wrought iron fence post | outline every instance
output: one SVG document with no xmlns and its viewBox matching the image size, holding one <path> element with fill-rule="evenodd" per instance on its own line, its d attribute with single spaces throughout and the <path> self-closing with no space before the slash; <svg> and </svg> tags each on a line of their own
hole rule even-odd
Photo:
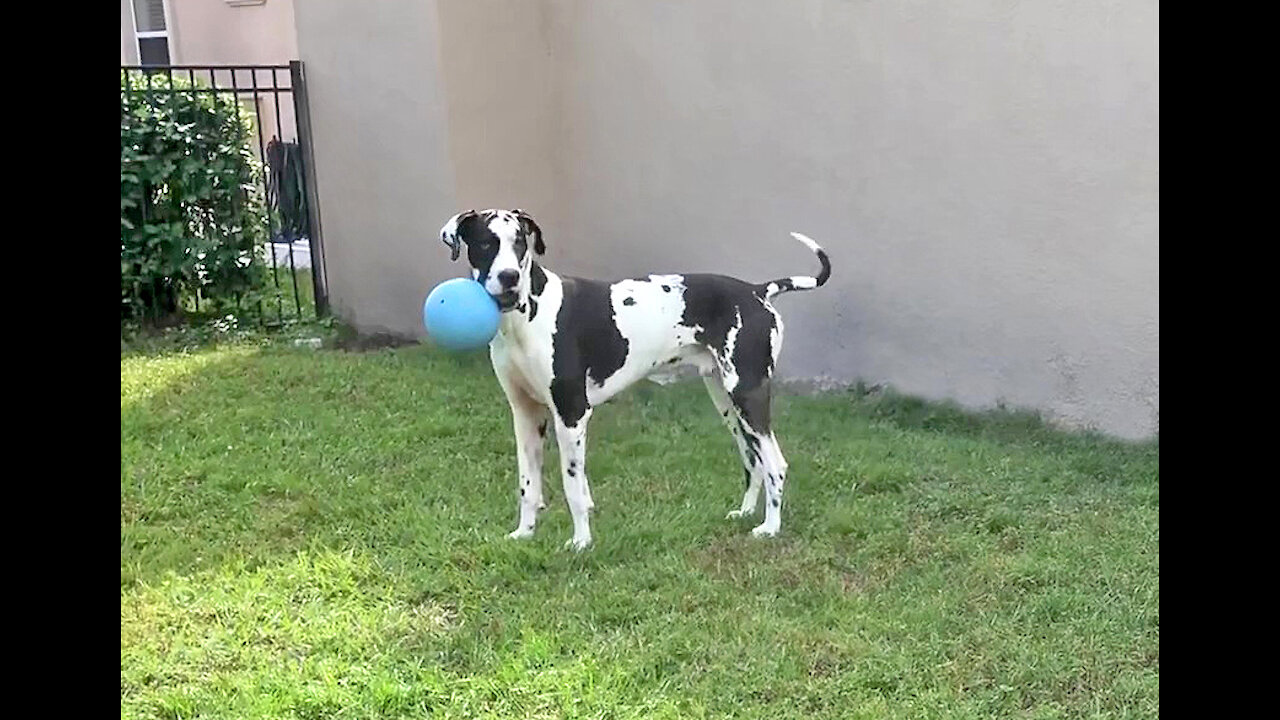
<svg viewBox="0 0 1280 720">
<path fill-rule="evenodd" d="M 317 317 L 323 317 L 329 314 L 329 308 L 319 205 L 313 149 L 313 139 L 308 96 L 303 61 L 294 60 L 289 63 L 296 122 L 304 172 L 307 199 L 310 253 L 316 312 Z"/>
</svg>

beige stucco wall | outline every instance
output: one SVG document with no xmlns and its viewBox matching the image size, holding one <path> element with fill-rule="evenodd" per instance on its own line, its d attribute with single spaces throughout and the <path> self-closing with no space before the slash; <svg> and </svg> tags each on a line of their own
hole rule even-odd
<svg viewBox="0 0 1280 720">
<path fill-rule="evenodd" d="M 167 0 L 178 51 L 172 61 L 183 64 L 283 64 L 298 57 L 293 0 L 267 0 L 260 4 L 231 5 L 224 0 Z"/>
<path fill-rule="evenodd" d="M 450 164 L 452 170 L 458 206 L 524 208 L 542 223 L 559 226 L 555 169 L 558 159 L 556 139 L 561 120 L 560 89 L 552 62 L 551 10 L 542 2 L 513 3 L 508 0 L 441 1 L 438 6 L 441 27 L 446 29 L 439 37 L 440 66 L 447 101 L 445 105 Z"/>
<path fill-rule="evenodd" d="M 540 219 L 550 250 L 547 265 L 564 273 L 614 277 L 653 271 L 718 271 L 758 280 L 815 269 L 813 260 L 786 232 L 803 231 L 826 245 L 835 264 L 831 284 L 819 291 L 779 299 L 788 334 L 780 370 L 785 377 L 884 382 L 906 392 L 982 407 L 998 403 L 1035 408 L 1064 423 L 1140 438 L 1158 430 L 1159 369 L 1158 176 L 1158 6 L 1156 2 L 947 0 L 871 3 L 830 0 L 659 2 L 593 0 L 373 2 L 357 13 L 337 0 L 310 0 L 298 9 L 299 51 L 311 70 L 321 198 L 334 306 L 360 327 L 422 336 L 418 304 L 433 282 L 457 274 L 434 235 L 440 223 L 462 207 L 523 205 Z"/>
<path fill-rule="evenodd" d="M 299 50 L 307 69 L 327 278 L 334 313 L 366 331 L 390 331 L 408 335 L 418 333 L 425 290 L 448 275 L 436 250 L 438 229 L 455 211 L 455 188 L 446 129 L 446 105 L 437 46 L 438 20 L 434 2 L 345 2 L 341 0 L 307 0 L 296 7 Z"/>
</svg>

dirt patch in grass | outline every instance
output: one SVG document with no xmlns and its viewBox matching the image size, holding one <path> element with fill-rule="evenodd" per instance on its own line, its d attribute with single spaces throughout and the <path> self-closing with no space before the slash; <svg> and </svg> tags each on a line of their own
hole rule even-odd
<svg viewBox="0 0 1280 720">
<path fill-rule="evenodd" d="M 392 333 L 382 332 L 363 334 L 343 330 L 330 340 L 328 346 L 331 348 L 351 352 L 370 352 L 384 349 L 418 345 L 419 341 L 413 338 Z"/>
</svg>

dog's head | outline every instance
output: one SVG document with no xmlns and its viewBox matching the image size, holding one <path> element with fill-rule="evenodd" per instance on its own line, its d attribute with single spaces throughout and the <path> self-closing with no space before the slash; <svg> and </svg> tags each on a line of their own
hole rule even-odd
<svg viewBox="0 0 1280 720">
<path fill-rule="evenodd" d="M 451 259 L 456 261 L 464 243 L 474 279 L 482 284 L 487 292 L 495 299 L 503 313 L 513 309 L 528 293 L 530 271 L 534 254 L 545 254 L 545 247 L 540 229 L 532 217 L 522 210 L 503 210 L 492 209 L 479 212 L 471 210 L 453 216 L 441 229 L 441 240 L 451 248 Z"/>
</svg>

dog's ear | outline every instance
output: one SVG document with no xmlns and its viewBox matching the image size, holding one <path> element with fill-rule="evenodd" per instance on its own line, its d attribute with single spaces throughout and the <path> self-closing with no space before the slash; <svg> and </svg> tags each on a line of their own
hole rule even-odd
<svg viewBox="0 0 1280 720">
<path fill-rule="evenodd" d="M 533 238 L 533 247 L 536 254 L 541 255 L 545 254 L 546 249 L 540 228 L 530 215 L 522 209 L 516 209 L 514 212 L 518 218 L 526 235 Z"/>
<path fill-rule="evenodd" d="M 456 261 L 460 253 L 460 238 L 463 224 L 478 216 L 475 210 L 470 210 L 454 215 L 442 228 L 440 235 L 442 241 L 451 248 L 451 261 Z"/>
</svg>

